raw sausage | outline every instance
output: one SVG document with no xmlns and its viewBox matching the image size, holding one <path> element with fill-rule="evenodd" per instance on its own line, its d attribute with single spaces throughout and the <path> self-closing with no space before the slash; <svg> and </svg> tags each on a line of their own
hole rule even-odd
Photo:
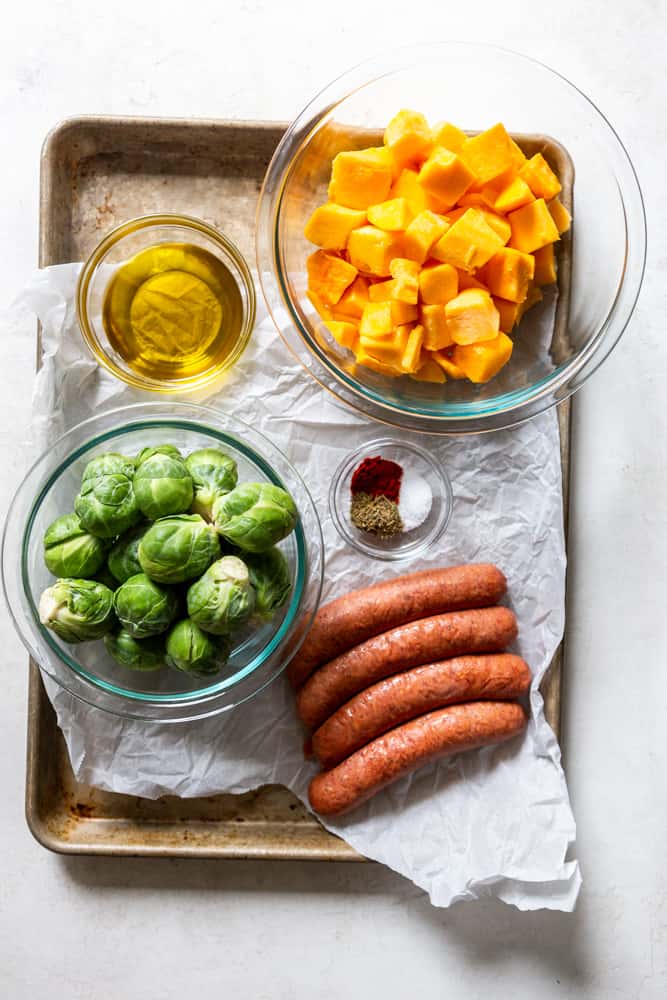
<svg viewBox="0 0 667 1000">
<path fill-rule="evenodd" d="M 384 678 L 420 665 L 465 654 L 501 651 L 517 637 L 516 617 L 508 608 L 498 607 L 452 612 L 408 623 L 364 642 L 321 667 L 310 678 L 297 694 L 297 712 L 307 727 L 315 729 L 336 710 L 357 693 Z"/>
<path fill-rule="evenodd" d="M 299 651 L 286 672 L 294 689 L 300 687 L 317 667 L 369 638 L 408 622 L 449 611 L 496 605 L 506 591 L 506 578 L 498 568 L 490 564 L 471 564 L 426 570 L 396 578 L 342 596 L 320 608 Z"/>
<path fill-rule="evenodd" d="M 450 754 L 508 740 L 524 729 L 527 719 L 523 709 L 518 703 L 481 701 L 451 706 L 419 717 L 381 736 L 353 754 L 332 770 L 320 773 L 310 783 L 309 798 L 312 809 L 324 816 L 340 815 L 354 809 L 385 786 L 425 764 Z"/>
<path fill-rule="evenodd" d="M 514 654 L 491 654 L 475 656 L 465 656 L 421 666 L 385 679 L 359 693 L 328 718 L 312 736 L 312 749 L 324 768 L 330 768 L 383 733 L 407 721 L 450 704 L 479 700 L 506 700 L 522 696 L 530 686 L 531 672 L 524 660 Z"/>
</svg>

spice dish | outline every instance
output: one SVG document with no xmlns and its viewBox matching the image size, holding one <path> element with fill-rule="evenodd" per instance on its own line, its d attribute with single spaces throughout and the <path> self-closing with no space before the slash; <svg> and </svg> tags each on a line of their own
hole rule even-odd
<svg viewBox="0 0 667 1000">
<path fill-rule="evenodd" d="M 341 462 L 332 479 L 329 497 L 330 512 L 335 526 L 342 539 L 365 555 L 384 560 L 396 560 L 417 556 L 429 550 L 444 533 L 451 515 L 453 500 L 451 484 L 446 472 L 426 450 L 410 442 L 387 438 L 372 440 L 354 450 Z"/>
</svg>

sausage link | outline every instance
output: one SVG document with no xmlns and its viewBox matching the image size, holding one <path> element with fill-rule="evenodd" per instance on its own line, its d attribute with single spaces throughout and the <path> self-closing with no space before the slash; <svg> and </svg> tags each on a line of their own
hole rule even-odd
<svg viewBox="0 0 667 1000">
<path fill-rule="evenodd" d="M 324 768 L 330 768 L 383 733 L 407 721 L 450 704 L 480 700 L 508 700 L 525 694 L 531 683 L 531 670 L 522 658 L 512 654 L 490 654 L 474 656 L 465 656 L 421 666 L 385 679 L 362 691 L 341 707 L 318 728 L 312 738 L 312 749 Z"/>
<path fill-rule="evenodd" d="M 314 673 L 297 694 L 297 712 L 306 726 L 315 729 L 344 703 L 360 691 L 384 678 L 416 666 L 460 655 L 501 651 L 517 637 L 516 617 L 508 608 L 498 607 L 452 612 L 415 621 L 369 639 L 326 664 Z"/>
<path fill-rule="evenodd" d="M 320 773 L 309 784 L 309 799 L 312 809 L 323 816 L 335 816 L 351 811 L 384 787 L 421 766 L 450 754 L 508 740 L 525 728 L 527 719 L 523 708 L 515 702 L 492 702 L 480 701 L 450 706 L 417 718 L 379 737 L 349 757 L 332 770 Z"/>
<path fill-rule="evenodd" d="M 426 570 L 392 579 L 342 596 L 320 608 L 300 649 L 286 671 L 293 688 L 301 687 L 316 668 L 371 637 L 411 621 L 450 611 L 496 605 L 505 592 L 507 585 L 505 577 L 496 566 L 489 564 L 469 564 L 444 568 Z"/>
</svg>

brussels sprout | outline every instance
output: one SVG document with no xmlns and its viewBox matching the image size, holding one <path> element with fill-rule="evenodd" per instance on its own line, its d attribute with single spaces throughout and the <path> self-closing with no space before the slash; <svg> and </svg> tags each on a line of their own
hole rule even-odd
<svg viewBox="0 0 667 1000">
<path fill-rule="evenodd" d="M 142 572 L 138 559 L 138 546 L 149 525 L 141 524 L 122 535 L 115 543 L 108 554 L 107 564 L 116 581 L 115 587 L 119 583 L 123 583 L 132 576 Z"/>
<path fill-rule="evenodd" d="M 175 594 L 165 588 L 160 586 L 142 572 L 131 577 L 120 586 L 114 596 L 114 610 L 123 627 L 135 638 L 139 639 L 158 634 L 166 630 L 175 616 L 177 608 L 177 599 Z"/>
<path fill-rule="evenodd" d="M 249 553 L 244 557 L 249 573 L 250 582 L 255 592 L 256 600 L 255 612 L 261 618 L 269 620 L 277 609 L 283 606 L 288 598 L 292 588 L 289 567 L 284 555 L 279 549 L 273 547 L 262 553 L 257 554 Z"/>
<path fill-rule="evenodd" d="M 70 643 L 82 642 L 102 638 L 114 625 L 113 600 L 113 592 L 102 584 L 92 580 L 67 578 L 61 579 L 42 593 L 39 604 L 39 615 L 41 623 L 53 631 L 63 640 Z"/>
<path fill-rule="evenodd" d="M 173 626 L 167 636 L 166 649 L 166 661 L 168 665 L 185 672 L 203 676 L 211 675 L 219 672 L 227 662 L 229 651 L 229 640 L 224 636 L 213 637 L 202 630 L 191 619 L 184 619 Z"/>
<path fill-rule="evenodd" d="M 232 490 L 237 484 L 237 468 L 235 460 L 218 448 L 207 448 L 192 453 L 186 458 L 185 463 L 194 483 L 194 498 L 190 510 L 211 521 L 213 503 L 217 497 Z"/>
<path fill-rule="evenodd" d="M 134 461 L 116 453 L 107 453 L 92 460 L 85 469 L 80 491 L 75 501 L 75 511 L 85 529 L 100 538 L 113 538 L 135 525 L 142 518 L 133 489 Z"/>
<path fill-rule="evenodd" d="M 178 459 L 182 459 L 182 455 L 178 448 L 170 444 L 159 445 L 159 446 L 143 448 L 136 457 L 135 462 L 137 468 L 146 460 L 156 454 L 166 455 Z"/>
<path fill-rule="evenodd" d="M 146 532 L 140 542 L 138 550 L 139 561 L 143 572 L 156 581 L 164 583 L 178 583 L 200 576 L 220 554 L 220 544 L 214 527 L 198 515 L 176 515 L 158 520 Z"/>
<path fill-rule="evenodd" d="M 46 566 L 53 575 L 60 578 L 93 578 L 104 563 L 109 544 L 84 530 L 76 514 L 72 513 L 59 517 L 49 525 L 44 536 L 44 558 Z"/>
<path fill-rule="evenodd" d="M 119 581 L 114 576 L 109 569 L 108 564 L 105 564 L 95 575 L 93 579 L 115 592 L 119 585 Z"/>
<path fill-rule="evenodd" d="M 218 498 L 213 505 L 213 517 L 216 528 L 224 538 L 244 551 L 263 552 L 288 535 L 296 525 L 297 511 L 291 496 L 281 488 L 267 483 L 249 483 L 237 486 L 234 490 Z"/>
<path fill-rule="evenodd" d="M 200 579 L 190 586 L 187 597 L 188 615 L 198 626 L 208 632 L 220 635 L 229 633 L 249 617 L 255 605 L 255 596 L 249 580 L 248 568 L 242 560 L 235 556 L 225 556 L 212 564 Z"/>
<path fill-rule="evenodd" d="M 153 520 L 172 514 L 179 514 L 188 511 L 193 499 L 193 481 L 182 459 L 162 454 L 154 454 L 143 461 L 137 470 L 134 479 L 134 490 L 138 506 L 146 517 Z"/>
<path fill-rule="evenodd" d="M 166 665 L 164 638 L 156 636 L 139 640 L 135 638 L 126 630 L 121 628 L 119 631 L 108 634 L 104 637 L 104 643 L 108 652 L 116 662 L 125 667 L 139 671 L 154 671 Z"/>
</svg>

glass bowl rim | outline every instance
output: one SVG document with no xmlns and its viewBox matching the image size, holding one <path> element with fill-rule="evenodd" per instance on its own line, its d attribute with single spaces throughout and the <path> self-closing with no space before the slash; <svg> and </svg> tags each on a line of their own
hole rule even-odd
<svg viewBox="0 0 667 1000">
<path fill-rule="evenodd" d="M 108 371 L 123 382 L 136 388 L 167 393 L 199 389 L 212 383 L 240 358 L 251 337 L 256 317 L 256 289 L 248 263 L 236 244 L 220 230 L 198 218 L 181 213 L 155 213 L 141 215 L 120 223 L 104 236 L 85 261 L 78 277 L 75 292 L 75 301 L 77 321 L 84 341 L 96 360 Z M 246 298 L 242 294 L 243 324 L 233 350 L 222 366 L 187 381 L 154 379 L 119 367 L 102 346 L 88 315 L 87 296 L 98 268 L 109 251 L 127 236 L 159 226 L 172 226 L 196 232 L 207 237 L 232 259 L 238 273 L 232 272 L 235 279 L 243 288 Z"/>
</svg>

